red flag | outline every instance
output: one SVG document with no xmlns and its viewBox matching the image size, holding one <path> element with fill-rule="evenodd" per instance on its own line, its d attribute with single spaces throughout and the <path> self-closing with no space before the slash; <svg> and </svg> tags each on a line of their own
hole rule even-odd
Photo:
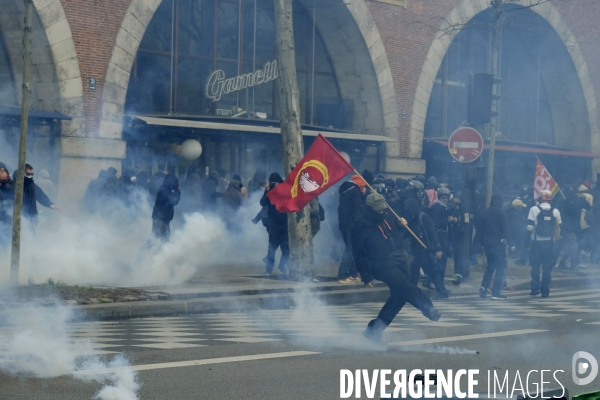
<svg viewBox="0 0 600 400">
<path fill-rule="evenodd" d="M 301 211 L 308 203 L 344 177 L 354 169 L 322 134 L 319 134 L 306 154 L 288 176 L 285 182 L 281 183 L 266 194 L 279 213 Z"/>
<path fill-rule="evenodd" d="M 539 192 L 542 190 L 547 190 L 551 191 L 553 197 L 557 194 L 560 189 L 558 185 L 554 179 L 547 170 L 537 156 L 535 157 L 537 158 L 536 173 L 534 183 L 534 199 L 538 200 L 539 196 Z"/>
</svg>

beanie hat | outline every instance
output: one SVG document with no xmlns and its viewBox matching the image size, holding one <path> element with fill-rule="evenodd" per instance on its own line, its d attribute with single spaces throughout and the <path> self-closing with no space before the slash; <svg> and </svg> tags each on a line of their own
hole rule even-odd
<svg viewBox="0 0 600 400">
<path fill-rule="evenodd" d="M 361 187 L 366 186 L 366 183 L 364 179 L 358 175 L 354 175 L 352 176 L 352 180 L 357 186 Z"/>
<path fill-rule="evenodd" d="M 269 178 L 269 181 L 272 182 L 282 183 L 283 181 L 283 180 L 279 174 L 275 172 L 271 174 Z"/>
<path fill-rule="evenodd" d="M 376 211 L 380 211 L 386 209 L 387 205 L 384 196 L 378 193 L 372 193 L 367 196 L 366 202 L 366 206 L 367 205 Z"/>
<path fill-rule="evenodd" d="M 582 185 L 583 186 L 585 186 L 588 190 L 591 189 L 591 185 L 589 181 L 584 181 Z"/>
</svg>

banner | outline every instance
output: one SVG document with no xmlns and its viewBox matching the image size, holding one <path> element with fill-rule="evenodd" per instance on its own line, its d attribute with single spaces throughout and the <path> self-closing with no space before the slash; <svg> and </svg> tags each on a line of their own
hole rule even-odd
<svg viewBox="0 0 600 400">
<path fill-rule="evenodd" d="M 535 178 L 534 183 L 534 198 L 536 201 L 539 197 L 539 192 L 542 190 L 550 190 L 553 198 L 559 191 L 560 189 L 556 182 L 542 163 L 536 155 L 537 162 Z"/>
<path fill-rule="evenodd" d="M 267 197 L 280 213 L 295 212 L 302 210 L 311 201 L 354 170 L 352 167 L 323 135 L 319 134 L 306 154 L 288 176 L 285 182 L 279 184 L 273 189 L 267 193 Z"/>
</svg>

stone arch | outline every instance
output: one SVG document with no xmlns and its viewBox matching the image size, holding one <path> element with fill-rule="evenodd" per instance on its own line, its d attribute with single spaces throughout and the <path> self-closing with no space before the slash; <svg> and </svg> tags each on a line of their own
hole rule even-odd
<svg viewBox="0 0 600 400">
<path fill-rule="evenodd" d="M 353 92 L 353 98 L 364 103 L 366 112 L 358 117 L 362 120 L 357 124 L 363 132 L 381 134 L 382 129 L 388 137 L 397 139 L 398 125 L 398 111 L 391 71 L 379 32 L 364 0 L 358 0 L 345 5 L 340 1 L 339 7 L 330 7 L 334 9 L 345 8 L 357 24 L 343 24 L 336 34 L 346 37 L 361 37 L 363 41 L 360 45 L 362 49 L 352 45 L 347 50 L 355 54 L 355 62 L 343 66 L 357 75 L 362 72 L 373 77 L 373 82 L 369 82 L 369 77 L 365 77 L 365 82 L 348 80 L 347 91 L 352 86 L 351 82 L 360 84 L 365 90 Z M 118 32 L 105 80 L 102 103 L 100 130 L 100 137 L 117 139 L 121 137 L 125 100 L 132 66 L 137 51 L 146 29 L 162 0 L 132 0 Z M 367 60 L 358 54 L 365 49 L 365 44 L 369 55 Z M 327 43 L 327 35 L 322 35 L 328 50 L 333 50 Z M 320 27 L 318 22 L 319 29 L 327 30 L 324 21 Z M 373 101 L 373 87 L 378 90 Z M 328 11 L 332 17 L 337 14 L 332 11 Z"/>
<path fill-rule="evenodd" d="M 32 108 L 52 111 L 57 110 L 72 117 L 72 121 L 64 121 L 62 127 L 62 136 L 85 136 L 85 117 L 83 95 L 83 89 L 79 64 L 71 31 L 60 0 L 33 0 L 35 11 L 34 15 L 32 39 Z M 0 7 L 3 11 L 0 16 L 0 21 L 13 68 L 15 81 L 17 88 L 21 86 L 23 65 L 22 37 L 23 33 L 24 7 L 23 2 L 16 0 L 0 0 Z M 21 96 L 17 94 L 18 102 L 22 101 Z"/>
<path fill-rule="evenodd" d="M 437 34 L 430 47 L 419 78 L 412 111 L 409 135 L 409 157 L 421 157 L 425 120 L 431 92 L 434 84 L 435 78 L 444 57 L 459 30 L 443 34 Z M 600 151 L 600 127 L 597 116 L 597 106 L 594 89 L 588 72 L 588 68 L 578 43 L 574 35 L 562 18 L 559 11 L 549 2 L 545 2 L 530 9 L 546 20 L 556 32 L 567 48 L 576 69 L 582 87 L 587 108 L 592 148 L 596 152 Z M 460 25 L 465 24 L 476 15 L 489 7 L 489 0 L 462 0 L 445 19 L 440 28 L 441 33 L 450 25 Z M 509 0 L 515 4 L 520 5 L 525 0 Z"/>
</svg>

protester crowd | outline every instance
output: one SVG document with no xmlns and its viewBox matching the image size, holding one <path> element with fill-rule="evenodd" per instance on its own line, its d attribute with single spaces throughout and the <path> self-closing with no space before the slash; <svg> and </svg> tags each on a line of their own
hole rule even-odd
<svg viewBox="0 0 600 400">
<path fill-rule="evenodd" d="M 512 257 L 519 266 L 529 264 L 531 268 L 531 296 L 549 297 L 551 277 L 554 268 L 580 274 L 582 256 L 592 263 L 600 262 L 600 252 L 595 244 L 600 242 L 600 192 L 587 181 L 566 186 L 556 195 L 545 189 L 534 195 L 534 189 L 523 184 L 515 193 L 495 187 L 489 207 L 485 208 L 485 199 L 480 190 L 475 190 L 471 202 L 469 232 L 464 232 L 461 192 L 431 176 L 418 175 L 412 179 L 388 179 L 365 170 L 361 175 L 356 174 L 321 195 L 324 205 L 316 197 L 309 204 L 311 233 L 314 238 L 327 216 L 333 231 L 333 237 L 342 247 L 337 277 L 340 284 L 364 284 L 372 287 L 374 278 L 390 286 L 391 296 L 378 317 L 369 324 L 366 335 L 375 341 L 406 302 L 412 304 L 431 320 L 439 320 L 439 313 L 418 286 L 436 291 L 438 299 L 448 298 L 452 292 L 444 285 L 448 260 L 453 259 L 453 284 L 469 279 L 471 266 L 479 263 L 478 255 L 483 254 L 486 268 L 479 290 L 479 297 L 503 300 L 511 289 L 506 280 L 507 258 Z M 175 173 L 159 172 L 152 174 L 125 169 L 119 178 L 115 168 L 99 171 L 97 178 L 89 182 L 83 201 L 85 211 L 109 217 L 116 203 L 133 213 L 139 212 L 137 205 L 143 199 L 153 201 L 151 242 L 169 242 L 171 224 L 177 207 L 183 212 L 199 212 L 219 216 L 228 230 L 235 231 L 241 223 L 238 212 L 246 203 L 258 211 L 252 222 L 267 229 L 268 239 L 264 259 L 266 277 L 273 274 L 277 249 L 281 252 L 278 270 L 285 276 L 288 272 L 289 247 L 287 214 L 278 212 L 267 194 L 284 181 L 276 171 L 267 176 L 267 170 L 259 168 L 246 183 L 239 174 L 230 176 L 225 169 L 213 170 L 204 178 L 196 171 L 181 182 Z M 51 198 L 57 195 L 47 171 L 41 169 L 39 181 L 34 181 L 34 168 L 27 163 L 25 171 L 22 215 L 34 230 L 38 220 L 38 206 L 58 210 Z M 16 176 L 0 161 L 0 246 L 7 246 L 10 241 Z"/>
</svg>

